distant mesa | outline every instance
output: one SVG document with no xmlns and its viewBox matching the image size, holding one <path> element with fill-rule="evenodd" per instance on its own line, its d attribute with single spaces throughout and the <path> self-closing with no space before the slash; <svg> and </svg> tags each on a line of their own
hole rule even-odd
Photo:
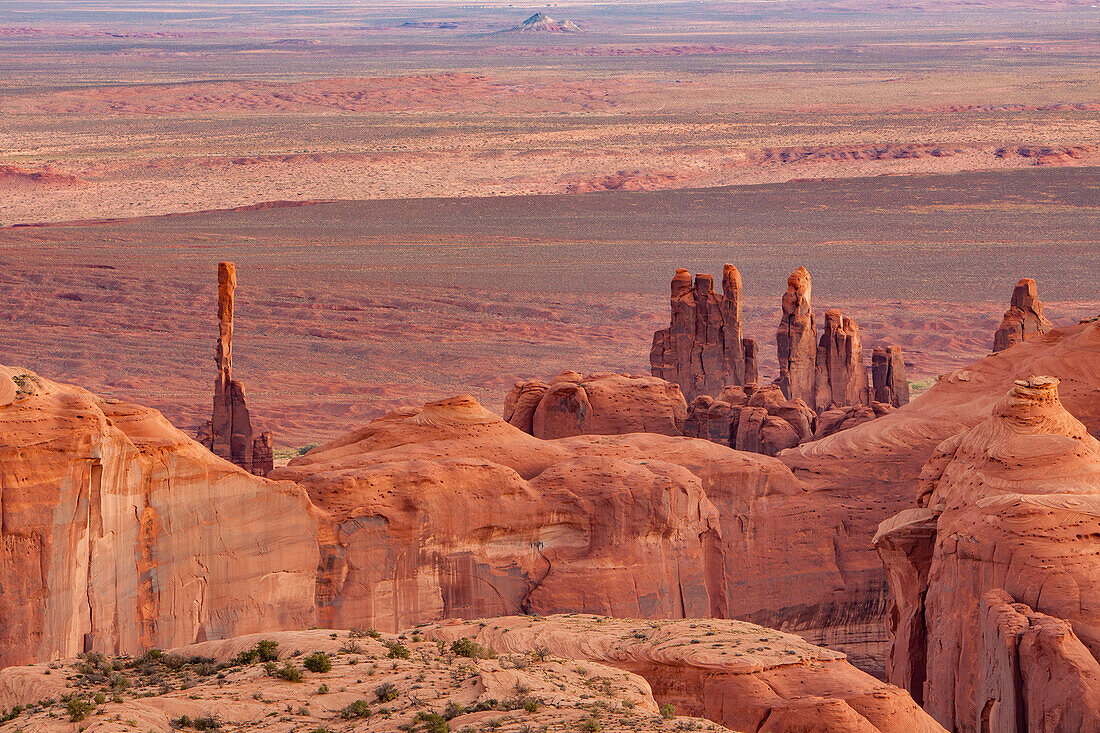
<svg viewBox="0 0 1100 733">
<path fill-rule="evenodd" d="M 410 21 L 401 24 L 400 28 L 419 29 L 438 29 L 451 30 L 459 28 L 459 23 L 451 21 Z"/>
<path fill-rule="evenodd" d="M 571 20 L 556 21 L 543 13 L 539 12 L 531 16 L 518 25 L 511 28 L 505 32 L 520 32 L 573 33 L 582 32 L 581 28 Z"/>
</svg>

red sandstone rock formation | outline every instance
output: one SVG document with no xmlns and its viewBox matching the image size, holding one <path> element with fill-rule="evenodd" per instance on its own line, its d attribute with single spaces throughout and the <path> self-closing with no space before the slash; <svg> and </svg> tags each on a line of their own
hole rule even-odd
<svg viewBox="0 0 1100 733">
<path fill-rule="evenodd" d="M 907 685 L 918 701 L 947 728 L 959 731 L 1087 730 L 1100 728 L 1100 664 L 1100 632 L 1095 611 L 1100 600 L 1100 443 L 1059 402 L 1057 378 L 1034 377 L 1018 381 L 985 421 L 942 442 L 922 471 L 916 509 L 907 510 L 881 524 L 874 540 L 885 564 L 896 608 L 894 638 L 887 669 L 890 679 Z"/>
<path fill-rule="evenodd" d="M 893 412 L 897 408 L 885 403 L 873 402 L 869 405 L 850 405 L 832 408 L 821 413 L 817 416 L 816 426 L 813 439 L 817 440 L 860 425 Z"/>
<path fill-rule="evenodd" d="M 257 475 L 264 476 L 271 470 L 272 435 L 267 431 L 254 439 L 251 418 L 247 405 L 243 385 L 232 377 L 232 351 L 234 294 L 237 283 L 234 263 L 221 262 L 218 271 L 219 286 L 218 297 L 219 336 L 216 353 L 218 373 L 215 383 L 212 418 L 209 424 L 200 429 L 196 437 L 214 453 Z M 258 460 L 254 461 L 254 451 L 258 445 L 262 449 Z"/>
<path fill-rule="evenodd" d="M 1009 309 L 1005 314 L 1004 318 L 994 337 L 993 352 L 999 352 L 1020 341 L 1029 339 L 1046 332 L 1052 328 L 1052 324 L 1043 316 L 1043 305 L 1037 294 L 1037 286 L 1034 280 L 1028 277 L 1020 280 L 1013 290 Z"/>
<path fill-rule="evenodd" d="M 887 345 L 875 347 L 872 354 L 872 378 L 874 397 L 875 401 L 896 407 L 900 407 L 908 403 L 910 398 L 909 389 L 904 361 L 900 347 L 895 345 Z"/>
<path fill-rule="evenodd" d="M 293 484 L 259 479 L 214 456 L 173 427 L 155 410 L 101 398 L 79 388 L 52 382 L 25 370 L 0 366 L 0 589 L 0 666 L 71 656 L 87 650 L 123 653 L 275 628 L 312 626 L 318 550 L 306 493 Z"/>
<path fill-rule="evenodd" d="M 821 583 L 835 582 L 832 595 L 808 594 L 798 632 L 811 640 L 844 650 L 858 667 L 883 673 L 879 660 L 884 659 L 889 640 L 884 620 L 888 603 L 881 560 L 869 544 L 881 519 L 913 506 L 918 474 L 941 441 L 987 418 L 1014 381 L 1041 372 L 1061 379 L 1059 388 L 1063 405 L 1096 435 L 1100 435 L 1100 325 L 1100 321 L 1051 330 L 1043 338 L 1025 341 L 946 376 L 918 399 L 896 411 L 869 422 L 783 452 L 778 458 L 790 467 L 808 490 L 801 501 L 815 513 L 818 534 L 832 537 L 836 548 L 805 576 Z M 787 629 L 792 608 L 784 612 L 746 616 L 750 621 Z M 1025 596 L 1016 600 L 1031 603 Z"/>
<path fill-rule="evenodd" d="M 813 438 L 813 429 L 816 419 L 815 413 L 802 400 L 787 400 L 776 385 L 757 389 L 750 388 L 751 396 L 741 387 L 726 387 L 716 399 L 706 396 L 697 397 L 689 408 L 684 430 L 685 436 L 705 438 L 741 450 L 773 455 L 784 449 Z M 757 411 L 745 412 L 748 407 Z"/>
<path fill-rule="evenodd" d="M 815 378 L 815 410 L 820 413 L 835 407 L 868 403 L 868 381 L 859 328 L 854 319 L 845 317 L 838 309 L 831 309 L 826 312 L 823 332 L 816 353 Z"/>
<path fill-rule="evenodd" d="M 801 399 L 809 405 L 815 405 L 815 369 L 817 352 L 815 323 L 811 303 L 811 278 L 805 267 L 798 267 L 788 279 L 788 288 L 782 299 L 783 315 L 776 334 L 779 369 L 778 384 L 788 399 Z"/>
<path fill-rule="evenodd" d="M 549 384 L 539 381 L 518 382 L 504 400 L 504 417 L 507 422 L 536 437 L 547 439 L 584 434 L 618 434 L 636 432 L 646 432 L 681 436 L 687 412 L 686 402 L 678 386 L 659 378 L 605 373 L 583 376 L 575 372 L 567 372 L 550 379 Z"/>
<path fill-rule="evenodd" d="M 672 703 L 678 712 L 706 718 L 735 730 L 787 732 L 803 731 L 928 733 L 944 730 L 903 691 L 854 668 L 839 653 L 814 647 L 797 637 L 737 621 L 700 620 L 641 623 L 589 616 L 567 615 L 544 618 L 514 617 L 487 619 L 474 623 L 441 623 L 421 629 L 422 635 L 448 643 L 464 637 L 501 653 L 525 653 L 532 649 L 544 649 L 554 656 L 604 664 L 645 678 L 658 701 Z"/>
<path fill-rule="evenodd" d="M 715 396 L 727 385 L 756 384 L 756 342 L 742 337 L 741 277 L 734 265 L 726 264 L 723 271 L 723 295 L 716 294 L 713 289 L 713 277 L 705 274 L 695 275 L 694 282 L 687 269 L 678 269 L 671 283 L 671 320 L 669 328 L 655 332 L 650 357 L 652 375 L 678 384 L 688 401 L 702 394 Z"/>
</svg>

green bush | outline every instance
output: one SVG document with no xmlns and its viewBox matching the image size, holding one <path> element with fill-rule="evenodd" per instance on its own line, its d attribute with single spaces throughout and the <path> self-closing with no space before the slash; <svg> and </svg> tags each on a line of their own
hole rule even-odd
<svg viewBox="0 0 1100 733">
<path fill-rule="evenodd" d="M 69 715 L 71 721 L 76 722 L 83 720 L 92 709 L 92 705 L 89 701 L 79 698 L 73 698 L 66 702 L 66 711 Z"/>
<path fill-rule="evenodd" d="M 662 717 L 666 719 L 670 719 L 674 718 L 676 714 L 674 705 L 670 703 L 665 703 L 660 706 L 660 712 Z"/>
<path fill-rule="evenodd" d="M 346 719 L 361 718 L 369 718 L 371 714 L 370 706 L 368 700 L 360 699 L 351 703 L 341 710 L 341 716 Z"/>
<path fill-rule="evenodd" d="M 420 711 L 416 716 L 416 720 L 422 723 L 421 730 L 425 733 L 450 733 L 450 726 L 446 719 L 437 713 Z"/>
<path fill-rule="evenodd" d="M 276 670 L 274 676 L 287 681 L 294 682 L 301 682 L 303 678 L 301 670 L 288 660 L 283 667 Z"/>
<path fill-rule="evenodd" d="M 307 670 L 316 673 L 326 673 L 332 670 L 332 661 L 328 654 L 320 651 L 316 651 L 305 658 L 303 664 Z"/>
<path fill-rule="evenodd" d="M 395 659 L 409 659 L 411 656 L 411 652 L 405 645 L 398 641 L 393 641 L 385 643 L 388 649 L 388 658 Z"/>
<path fill-rule="evenodd" d="M 468 638 L 462 637 L 451 644 L 450 651 L 457 656 L 465 657 L 473 659 L 479 659 L 492 658 L 496 656 L 492 650 L 485 648 Z"/>
<path fill-rule="evenodd" d="M 399 692 L 395 685 L 391 683 L 384 683 L 375 688 L 374 692 L 376 699 L 380 702 L 390 702 L 398 698 Z"/>
<path fill-rule="evenodd" d="M 245 665 L 252 664 L 256 662 L 271 662 L 278 659 L 278 642 L 271 640 L 261 640 L 256 646 L 249 650 L 244 651 L 238 654 L 234 661 L 236 664 Z"/>
</svg>

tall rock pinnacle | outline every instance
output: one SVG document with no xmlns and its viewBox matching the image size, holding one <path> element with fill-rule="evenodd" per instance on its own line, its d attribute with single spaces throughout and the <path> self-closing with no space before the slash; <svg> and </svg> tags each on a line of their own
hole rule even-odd
<svg viewBox="0 0 1100 733">
<path fill-rule="evenodd" d="M 678 384 L 688 401 L 699 395 L 715 396 L 726 386 L 756 383 L 755 342 L 742 336 L 741 276 L 735 266 L 728 264 L 723 267 L 722 294 L 714 292 L 714 278 L 707 274 L 698 274 L 693 278 L 687 269 L 678 269 L 671 283 L 670 296 L 671 319 L 669 328 L 655 331 L 650 356 L 652 375 Z"/>
<path fill-rule="evenodd" d="M 231 262 L 220 262 L 218 269 L 218 304 L 219 334 L 216 349 L 217 376 L 215 382 L 212 415 L 208 430 L 202 431 L 199 438 L 213 453 L 257 475 L 266 475 L 271 469 L 271 453 L 272 441 L 270 433 L 262 433 L 258 439 L 254 439 L 251 418 L 242 384 L 233 377 L 232 345 L 234 324 L 234 297 L 237 284 L 235 265 Z M 254 452 L 258 446 L 262 451 L 261 461 L 254 461 Z"/>
<path fill-rule="evenodd" d="M 815 323 L 811 305 L 811 279 L 807 270 L 801 266 L 789 276 L 787 290 L 782 299 L 783 316 L 776 333 L 779 373 L 778 384 L 788 399 L 801 399 L 809 405 L 815 404 L 815 370 L 817 351 Z"/>
<path fill-rule="evenodd" d="M 855 320 L 844 316 L 837 308 L 826 311 L 823 332 L 816 353 L 815 388 L 815 408 L 819 413 L 834 407 L 864 403 L 869 404 L 867 371 L 864 361 L 859 327 Z"/>
<path fill-rule="evenodd" d="M 1006 349 L 1018 342 L 1044 333 L 1052 328 L 1052 324 L 1043 316 L 1043 305 L 1037 294 L 1037 285 L 1032 278 L 1022 278 L 1013 290 L 1009 309 L 1005 314 L 1001 325 L 995 333 L 993 351 L 997 352 Z"/>
</svg>

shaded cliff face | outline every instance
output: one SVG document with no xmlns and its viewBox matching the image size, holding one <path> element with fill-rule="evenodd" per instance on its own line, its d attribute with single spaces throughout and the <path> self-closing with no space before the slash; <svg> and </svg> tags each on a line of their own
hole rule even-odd
<svg viewBox="0 0 1100 733">
<path fill-rule="evenodd" d="M 941 723 L 959 731 L 985 731 L 994 720 L 998 730 L 1084 730 L 1100 726 L 1100 714 L 1090 705 L 1100 697 L 1100 628 L 1095 610 L 1100 602 L 1100 444 L 1059 401 L 1057 378 L 1034 377 L 1018 381 L 983 422 L 942 442 L 923 470 L 917 506 L 882 524 L 876 538 L 900 610 L 888 668 L 891 679 L 906 684 Z M 1053 712 L 1035 729 L 1026 722 L 1038 709 Z"/>
<path fill-rule="evenodd" d="M 1095 435 L 1100 434 L 1100 324 L 1094 322 L 1052 331 L 985 358 L 946 376 L 918 399 L 892 413 L 828 437 L 781 452 L 778 456 L 810 492 L 803 502 L 823 515 L 821 532 L 835 526 L 836 557 L 845 579 L 833 605 L 806 609 L 821 619 L 813 624 L 825 631 L 813 641 L 844 650 L 865 669 L 885 658 L 889 644 L 885 613 L 889 600 L 882 564 L 871 543 L 879 522 L 915 505 L 920 471 L 941 441 L 988 418 L 1016 379 L 1043 373 L 1057 377 L 1063 406 Z M 772 625 L 767 619 L 754 618 L 756 622 Z"/>
<path fill-rule="evenodd" d="M 0 367 L 0 619 L 0 666 L 74 655 L 87 649 L 121 654 L 152 646 L 165 647 L 263 629 L 308 626 L 312 621 L 317 554 L 315 531 L 304 492 L 292 484 L 264 481 L 214 456 L 173 427 L 155 410 L 99 398 L 80 388 L 51 382 L 25 370 Z"/>
<path fill-rule="evenodd" d="M 528 435 L 484 409 L 471 398 L 454 398 L 386 417 L 293 461 L 274 475 L 300 482 L 322 513 L 322 575 L 319 613 L 324 624 L 394 629 L 437 618 L 575 611 L 626 617 L 663 618 L 706 616 L 746 618 L 800 632 L 819 620 L 811 611 L 844 595 L 845 579 L 834 551 L 836 534 L 842 531 L 834 512 L 808 503 L 805 489 L 776 459 L 738 451 L 708 441 L 658 435 L 580 436 L 548 441 Z"/>
</svg>

